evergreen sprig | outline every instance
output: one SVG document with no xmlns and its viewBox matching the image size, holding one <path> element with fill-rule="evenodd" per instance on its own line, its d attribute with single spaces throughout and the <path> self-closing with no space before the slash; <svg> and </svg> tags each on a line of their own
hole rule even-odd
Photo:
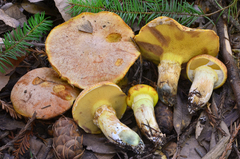
<svg viewBox="0 0 240 159">
<path fill-rule="evenodd" d="M 0 72 L 5 73 L 5 72 L 4 68 L 8 68 L 5 64 L 13 65 L 10 60 L 11 59 L 17 60 L 19 56 L 20 57 L 26 55 L 27 50 L 26 49 L 32 45 L 28 42 L 31 41 L 39 41 L 43 34 L 50 30 L 52 25 L 52 21 L 44 17 L 44 13 L 39 14 L 39 13 L 34 15 L 34 16 L 29 18 L 28 23 L 29 24 L 24 23 L 22 30 L 20 26 L 15 30 L 13 30 L 13 37 L 9 32 L 5 34 L 4 33 L 4 37 L 3 42 L 5 46 L 5 47 L 4 51 L 2 47 L 0 47 Z"/>
<path fill-rule="evenodd" d="M 194 8 L 193 4 L 190 4 L 184 0 L 185 1 L 180 0 L 178 3 L 178 0 L 172 0 L 168 2 L 167 0 L 88 0 L 68 0 L 69 5 L 67 9 L 69 13 L 71 13 L 73 17 L 83 12 L 94 12 L 94 13 L 102 11 L 109 11 L 114 12 L 121 16 L 124 21 L 130 25 L 132 25 L 137 19 L 138 26 L 143 19 L 145 24 L 146 23 L 154 19 L 159 16 L 165 16 L 172 17 L 180 23 L 187 26 L 191 25 L 198 17 L 205 14 L 200 9 L 198 10 Z"/>
</svg>

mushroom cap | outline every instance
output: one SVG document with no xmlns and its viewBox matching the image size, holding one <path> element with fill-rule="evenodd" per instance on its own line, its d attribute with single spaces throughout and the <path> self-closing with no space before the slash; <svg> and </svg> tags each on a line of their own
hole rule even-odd
<svg viewBox="0 0 240 159">
<path fill-rule="evenodd" d="M 158 100 L 158 94 L 156 90 L 152 87 L 148 85 L 144 84 L 139 84 L 137 85 L 136 85 L 130 88 L 128 92 L 127 101 L 127 105 L 131 107 L 132 107 L 132 104 L 134 100 L 134 96 L 135 97 L 138 95 L 142 94 L 146 94 L 150 95 L 153 99 L 154 107 L 157 104 Z"/>
<path fill-rule="evenodd" d="M 194 29 L 183 26 L 173 19 L 165 16 L 161 16 L 151 21 L 141 28 L 140 32 L 134 38 L 141 50 L 142 55 L 147 59 L 152 61 L 158 64 L 162 60 L 172 60 L 177 61 L 181 64 L 187 62 L 193 57 L 200 54 L 209 54 L 215 56 L 218 54 L 219 48 L 219 38 L 216 33 L 212 30 L 204 29 Z"/>
<path fill-rule="evenodd" d="M 132 30 L 117 14 L 110 12 L 105 11 L 97 13 L 91 13 L 85 12 L 56 27 L 51 31 L 46 40 L 46 51 L 49 60 L 53 68 L 61 75 L 63 79 L 68 80 L 69 83 L 81 88 L 85 88 L 93 84 L 103 81 L 109 81 L 116 83 L 124 77 L 128 70 L 138 57 L 139 57 L 140 53 L 135 46 L 131 39 L 134 35 Z"/>
<path fill-rule="evenodd" d="M 101 82 L 94 85 L 88 87 L 81 92 L 74 103 L 72 111 L 73 118 L 84 131 L 88 133 L 96 134 L 101 133 L 101 131 L 93 122 L 94 115 L 97 108 L 103 105 L 107 105 L 112 106 L 116 113 L 117 118 L 121 118 L 126 110 L 127 107 L 126 102 L 126 97 L 125 93 L 123 93 L 120 87 L 119 87 L 115 84 L 111 82 L 105 81 L 106 82 Z"/>
<path fill-rule="evenodd" d="M 218 78 L 218 79 L 214 84 L 214 89 L 221 87 L 225 82 L 227 78 L 227 69 L 225 65 L 218 59 L 214 57 L 209 55 L 203 54 L 204 55 L 199 55 L 192 58 L 187 64 L 186 72 L 189 80 L 192 81 L 193 81 L 195 72 L 194 70 L 199 67 L 202 66 L 207 66 L 211 68 L 216 71 Z"/>
<path fill-rule="evenodd" d="M 80 92 L 79 88 L 74 88 L 67 83 L 67 82 L 62 80 L 56 72 L 51 68 L 44 67 L 36 69 L 30 71 L 19 79 L 17 83 L 14 86 L 11 92 L 11 100 L 15 111 L 22 115 L 26 117 L 31 117 L 35 110 L 37 114 L 36 117 L 38 119 L 49 119 L 59 115 L 63 113 L 68 110 L 72 106 L 73 102 Z"/>
</svg>

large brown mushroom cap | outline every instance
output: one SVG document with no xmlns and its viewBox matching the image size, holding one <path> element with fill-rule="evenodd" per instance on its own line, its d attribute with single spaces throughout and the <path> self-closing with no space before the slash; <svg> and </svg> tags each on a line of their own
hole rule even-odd
<svg viewBox="0 0 240 159">
<path fill-rule="evenodd" d="M 50 62 L 55 70 L 65 79 L 70 83 L 80 88 L 85 88 L 90 85 L 103 81 L 109 81 L 116 83 L 123 78 L 132 64 L 133 64 L 140 54 L 132 42 L 130 38 L 134 36 L 134 34 L 130 27 L 116 14 L 110 12 L 104 11 L 97 13 L 83 13 L 56 27 L 51 31 L 46 41 L 46 50 Z"/>
<path fill-rule="evenodd" d="M 36 110 L 37 114 L 36 118 L 41 119 L 49 119 L 53 117 L 57 116 L 63 113 L 68 110 L 72 106 L 73 102 L 80 92 L 78 88 L 74 88 L 60 78 L 58 74 L 51 68 L 39 68 L 31 71 L 26 74 L 20 78 L 13 88 L 11 94 L 11 100 L 13 104 L 15 110 L 20 114 L 26 117 L 31 117 Z"/>
</svg>

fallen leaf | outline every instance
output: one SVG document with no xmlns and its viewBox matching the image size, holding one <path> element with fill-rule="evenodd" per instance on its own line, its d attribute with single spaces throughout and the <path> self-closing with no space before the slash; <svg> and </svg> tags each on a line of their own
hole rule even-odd
<svg viewBox="0 0 240 159">
<path fill-rule="evenodd" d="M 200 152 L 203 156 L 206 154 L 206 150 L 202 147 L 199 144 L 197 140 L 196 140 L 194 135 L 192 135 L 186 142 L 182 149 L 181 150 L 180 155 L 180 159 L 201 159 L 202 157 L 198 154 Z M 198 151 L 198 153 L 196 152 Z"/>
<path fill-rule="evenodd" d="M 11 76 L 6 76 L 2 75 L 4 76 L 0 76 L 0 80 L 1 78 L 0 83 L 0 90 L 1 92 L 2 88 L 4 88 L 8 82 L 10 77 Z"/>
<path fill-rule="evenodd" d="M 52 144 L 51 145 L 52 141 L 52 138 L 49 138 L 44 141 L 48 142 L 49 143 L 45 144 L 39 140 L 38 140 L 36 136 L 32 136 L 29 141 L 30 145 L 30 147 L 31 151 L 35 157 L 40 159 L 43 158 L 49 159 L 54 158 L 54 154 L 53 151 L 49 151 Z M 47 155 L 45 158 L 45 154 L 47 153 Z"/>
<path fill-rule="evenodd" d="M 16 28 L 20 25 L 20 22 L 17 20 L 13 18 L 12 18 L 5 13 L 1 8 L 0 11 L 0 20 L 1 20 L 7 25 L 11 27 Z"/>
<path fill-rule="evenodd" d="M 167 157 L 168 155 L 169 157 L 174 155 L 176 151 L 177 147 L 177 143 L 172 141 L 168 142 L 165 146 L 164 144 L 163 150 L 167 153 Z"/>
<path fill-rule="evenodd" d="M 206 123 L 208 119 L 207 115 L 205 111 L 202 111 L 198 119 L 198 120 L 195 131 L 195 137 L 197 140 L 200 135 L 202 131 L 206 125 Z"/>
<path fill-rule="evenodd" d="M 2 76 L 6 76 L 7 75 L 12 71 L 24 60 L 25 56 L 21 56 L 20 58 L 19 56 L 17 60 L 11 59 L 8 60 L 13 64 L 11 65 L 10 65 L 4 62 L 2 63 L 7 67 L 3 67 L 5 72 L 4 73 L 0 72 L 0 78 L 2 78 Z"/>
<path fill-rule="evenodd" d="M 95 156 L 99 159 L 112 159 L 113 158 L 115 154 L 101 154 L 95 153 Z"/>
<path fill-rule="evenodd" d="M 229 141 L 230 137 L 230 133 L 226 124 L 222 121 L 220 125 L 220 127 L 224 130 L 227 135 L 222 137 L 219 141 L 216 146 L 211 149 L 202 159 L 217 158 L 219 158 L 222 154 L 226 147 Z M 231 150 L 229 150 L 227 154 L 228 155 L 230 154 Z M 227 156 L 226 158 L 228 158 Z"/>
<path fill-rule="evenodd" d="M 3 130 L 15 130 L 19 128 L 21 128 L 19 129 L 23 128 L 25 125 L 26 124 L 20 121 L 15 120 L 9 117 L 8 115 L 4 114 L 0 114 L 0 124 L 1 122 L 0 127 L 0 129 Z"/>
<path fill-rule="evenodd" d="M 21 7 L 28 12 L 34 14 L 38 13 L 45 12 L 46 15 L 50 15 L 55 16 L 59 13 L 57 12 L 55 12 L 57 11 L 49 7 L 43 3 L 40 2 L 36 3 L 31 3 L 25 0 L 21 3 Z"/>
<path fill-rule="evenodd" d="M 103 154 L 114 154 L 118 151 L 116 151 L 116 146 L 110 143 L 109 142 L 105 136 L 101 135 L 85 134 L 83 134 L 83 145 L 88 147 L 86 147 L 87 150 L 91 150 L 96 153 Z"/>
<path fill-rule="evenodd" d="M 13 5 L 8 5 L 8 7 L 4 7 L 3 11 L 9 16 L 15 19 L 20 22 L 21 27 L 23 26 L 24 22 L 27 23 L 27 21 L 26 17 L 20 10 L 16 4 L 11 4 Z"/>
<path fill-rule="evenodd" d="M 192 116 L 189 113 L 187 106 L 187 99 L 186 101 L 187 97 L 186 99 L 182 97 L 180 97 L 180 93 L 178 93 L 177 96 L 177 104 L 174 105 L 173 121 L 174 127 L 178 135 L 178 137 L 181 133 L 182 129 L 186 128 L 190 123 L 191 121 Z"/>
<path fill-rule="evenodd" d="M 67 14 L 67 10 L 65 9 L 68 5 L 69 7 L 68 0 L 54 0 L 55 4 L 59 11 L 62 16 L 62 17 L 65 21 L 69 21 L 67 20 L 71 19 L 71 16 L 68 12 Z"/>
</svg>

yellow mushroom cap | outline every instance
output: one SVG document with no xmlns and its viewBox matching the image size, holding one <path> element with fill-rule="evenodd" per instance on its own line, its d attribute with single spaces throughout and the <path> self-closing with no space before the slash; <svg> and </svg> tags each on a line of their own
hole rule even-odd
<svg viewBox="0 0 240 159">
<path fill-rule="evenodd" d="M 138 95 L 142 94 L 146 94 L 150 95 L 153 99 L 153 105 L 154 103 L 153 107 L 154 106 L 157 104 L 158 100 L 158 94 L 156 90 L 152 87 L 148 85 L 143 84 L 140 84 L 136 85 L 130 88 L 128 92 L 127 101 L 127 105 L 131 107 L 132 107 L 132 104 L 134 100 L 134 96 L 135 97 Z"/>
<path fill-rule="evenodd" d="M 126 104 L 126 96 L 119 87 L 115 84 L 111 82 L 105 81 L 107 82 L 101 82 L 94 85 L 88 87 L 82 91 L 76 100 L 73 106 L 72 112 L 73 118 L 84 131 L 88 133 L 96 134 L 101 133 L 101 131 L 93 122 L 94 114 L 97 108 L 103 105 L 108 105 L 112 107 L 116 112 L 116 116 L 120 119 L 123 115 L 126 110 L 127 105 Z"/>
<path fill-rule="evenodd" d="M 219 49 L 219 38 L 216 33 L 212 30 L 204 29 L 194 29 L 183 26 L 173 19 L 165 16 L 161 16 L 151 21 L 141 28 L 140 32 L 134 38 L 141 50 L 142 55 L 147 59 L 152 61 L 158 64 L 162 60 L 167 60 L 176 61 L 180 63 L 180 64 L 188 62 L 191 58 L 197 55 L 202 54 L 209 54 L 213 56 L 217 56 Z"/>
<path fill-rule="evenodd" d="M 70 83 L 80 88 L 86 88 L 86 87 L 102 81 L 109 81 L 115 83 L 119 82 L 125 75 L 131 66 L 139 56 L 139 52 L 131 40 L 134 34 L 131 28 L 116 14 L 111 12 L 104 11 L 97 13 L 91 13 L 85 12 L 52 29 L 46 40 L 46 51 L 49 60 L 54 69 L 65 79 Z"/>
<path fill-rule="evenodd" d="M 81 91 L 77 88 L 74 88 L 65 81 L 63 81 L 55 71 L 51 68 L 42 67 L 44 68 L 33 69 L 35 70 L 30 71 L 19 79 L 17 83 L 14 86 L 11 93 L 11 100 L 15 111 L 22 115 L 26 117 L 31 117 L 35 110 L 37 114 L 36 119 L 49 119 L 59 115 L 70 109 L 74 101 Z"/>
<path fill-rule="evenodd" d="M 194 57 L 187 63 L 187 67 L 186 72 L 188 77 L 190 81 L 193 81 L 195 72 L 196 69 L 201 66 L 207 66 L 213 69 L 216 73 L 218 77 L 217 81 L 214 84 L 214 89 L 221 87 L 225 82 L 227 78 L 227 69 L 225 65 L 218 59 L 212 56 L 204 54 L 205 55 L 199 55 L 195 57 Z"/>
</svg>

